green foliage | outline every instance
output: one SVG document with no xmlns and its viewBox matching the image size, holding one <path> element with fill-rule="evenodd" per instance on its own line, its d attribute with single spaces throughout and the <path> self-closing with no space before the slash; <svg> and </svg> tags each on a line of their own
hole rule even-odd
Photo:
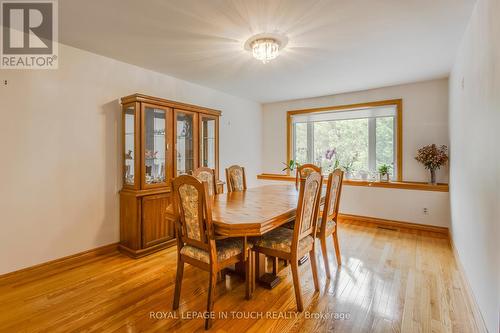
<svg viewBox="0 0 500 333">
<path fill-rule="evenodd" d="M 307 159 L 307 123 L 296 123 L 295 126 L 295 160 L 299 163 L 305 164 L 308 162 Z"/>
<path fill-rule="evenodd" d="M 349 119 L 347 120 L 313 122 L 312 126 L 313 132 L 309 134 L 314 138 L 314 149 L 311 153 L 312 160 L 308 160 L 307 144 L 308 132 L 308 123 L 296 123 L 294 126 L 295 142 L 294 149 L 294 154 L 296 161 L 302 163 L 312 163 L 329 172 L 341 166 L 344 171 L 354 173 L 364 171 L 370 171 L 369 166 L 369 119 Z M 392 165 L 394 161 L 394 117 L 380 117 L 375 120 L 376 130 L 375 138 L 376 140 L 375 147 L 376 162 L 375 169 L 385 164 Z M 334 157 L 329 159 L 325 155 L 327 151 L 334 149 L 335 153 Z M 391 175 L 392 170 L 388 171 Z"/>
<path fill-rule="evenodd" d="M 347 167 L 351 172 L 355 170 L 368 170 L 368 119 L 355 119 L 353 120 L 329 121 L 314 123 L 314 164 L 321 166 L 323 169 L 327 169 L 330 163 L 324 155 L 328 148 L 336 148 L 336 166 Z"/>
<path fill-rule="evenodd" d="M 293 160 L 290 160 L 288 163 L 282 162 L 286 167 L 283 169 L 281 170 L 284 171 L 288 170 L 293 171 L 297 168 L 300 167 L 300 164 Z"/>
<path fill-rule="evenodd" d="M 382 165 L 392 165 L 394 161 L 394 139 L 393 135 L 394 129 L 394 118 L 390 117 L 385 117 L 381 118 L 376 118 L 376 167 L 378 168 Z M 391 170 L 389 170 L 389 174 L 391 174 Z"/>
<path fill-rule="evenodd" d="M 392 168 L 390 165 L 384 164 L 378 167 L 378 171 L 381 175 L 385 175 L 390 173 L 390 169 Z"/>
</svg>

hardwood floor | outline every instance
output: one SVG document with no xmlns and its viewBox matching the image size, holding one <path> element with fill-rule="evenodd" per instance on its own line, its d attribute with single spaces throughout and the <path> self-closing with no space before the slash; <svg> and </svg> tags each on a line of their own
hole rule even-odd
<svg viewBox="0 0 500 333">
<path fill-rule="evenodd" d="M 321 291 L 315 294 L 309 262 L 299 268 L 305 309 L 303 313 L 297 315 L 290 266 L 280 271 L 283 282 L 271 291 L 257 287 L 252 300 L 245 301 L 245 283 L 239 276 L 229 276 L 217 286 L 215 306 L 216 315 L 227 314 L 227 319 L 216 318 L 211 332 L 467 332 L 477 331 L 448 239 L 439 234 L 421 231 L 392 231 L 350 222 L 339 226 L 339 237 L 344 265 L 338 270 L 335 261 L 331 262 L 332 281 L 325 280 L 323 258 L 318 258 Z M 186 332 L 203 331 L 203 319 L 183 319 L 179 317 L 204 311 L 207 299 L 208 274 L 188 265 L 185 269 L 178 319 L 164 318 L 176 313 L 171 312 L 176 268 L 176 247 L 139 259 L 131 259 L 117 252 L 64 265 L 57 265 L 51 270 L 36 270 L 0 278 L 0 332 L 65 332 L 84 331 L 117 332 L 169 331 Z M 232 319 L 233 315 L 261 316 L 265 319 Z M 333 245 L 329 242 L 330 260 L 334 260 Z M 347 318 L 334 320 L 336 314 Z M 151 312 L 155 312 L 156 318 L 151 318 Z"/>
</svg>

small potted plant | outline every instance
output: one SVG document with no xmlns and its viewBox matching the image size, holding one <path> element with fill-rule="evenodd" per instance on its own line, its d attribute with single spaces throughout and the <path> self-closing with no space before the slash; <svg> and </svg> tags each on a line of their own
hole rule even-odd
<svg viewBox="0 0 500 333">
<path fill-rule="evenodd" d="M 290 160 L 288 163 L 284 162 L 281 163 L 285 165 L 285 168 L 282 169 L 282 171 L 288 171 L 286 170 L 292 171 L 296 170 L 300 165 L 299 163 L 293 160 Z"/>
<path fill-rule="evenodd" d="M 435 185 L 437 184 L 436 177 L 436 169 L 438 169 L 448 161 L 447 146 L 443 145 L 438 147 L 434 144 L 430 145 L 427 145 L 419 149 L 415 158 L 416 160 L 424 165 L 424 167 L 430 171 L 430 184 Z"/>
<path fill-rule="evenodd" d="M 345 173 L 345 178 L 348 179 L 352 179 L 354 170 L 354 163 L 358 160 L 359 154 L 357 153 L 355 153 L 353 157 L 348 159 L 347 160 L 341 167 L 341 168 Z"/>
<path fill-rule="evenodd" d="M 389 182 L 390 178 L 390 172 L 391 166 L 386 164 L 382 164 L 378 169 L 379 174 L 379 178 L 380 182 Z"/>
</svg>

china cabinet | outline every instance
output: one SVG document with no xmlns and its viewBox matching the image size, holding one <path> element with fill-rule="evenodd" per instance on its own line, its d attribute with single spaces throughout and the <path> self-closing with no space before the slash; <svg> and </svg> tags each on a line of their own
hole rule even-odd
<svg viewBox="0 0 500 333">
<path fill-rule="evenodd" d="M 133 257 L 140 257 L 175 244 L 173 201 L 171 193 L 171 180 L 178 175 L 191 173 L 198 167 L 205 166 L 215 170 L 216 180 L 219 174 L 218 133 L 220 111 L 139 94 L 122 97 L 123 169 L 123 187 L 120 193 L 120 250 Z M 217 190 L 220 194 L 223 190 L 223 183 L 217 180 Z"/>
</svg>

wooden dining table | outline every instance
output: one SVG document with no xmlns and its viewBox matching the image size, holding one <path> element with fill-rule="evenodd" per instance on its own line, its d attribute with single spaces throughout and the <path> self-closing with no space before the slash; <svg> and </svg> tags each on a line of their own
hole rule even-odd
<svg viewBox="0 0 500 333">
<path fill-rule="evenodd" d="M 260 236 L 267 232 L 295 219 L 298 200 L 299 192 L 294 184 L 275 184 L 249 188 L 240 192 L 232 192 L 215 195 L 212 202 L 212 219 L 215 229 L 215 233 L 220 236 L 243 237 Z M 267 262 L 265 257 L 261 255 L 258 271 L 260 274 L 259 278 L 266 274 Z M 323 188 L 322 193 L 322 200 L 324 200 L 325 192 Z M 274 279 L 279 279 L 275 275 Z M 274 285 L 278 282 L 274 280 Z"/>
</svg>

